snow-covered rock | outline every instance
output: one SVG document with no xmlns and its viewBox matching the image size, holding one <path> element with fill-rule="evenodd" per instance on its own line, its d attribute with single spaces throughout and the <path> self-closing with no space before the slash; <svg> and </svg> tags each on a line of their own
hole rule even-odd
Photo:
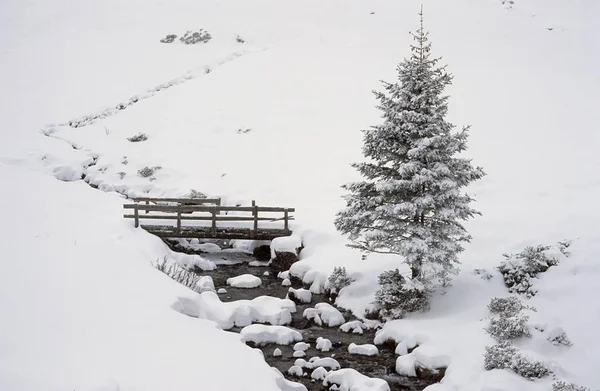
<svg viewBox="0 0 600 391">
<path fill-rule="evenodd" d="M 400 355 L 404 355 L 408 354 L 408 349 L 406 341 L 402 341 L 398 343 L 395 349 L 395 354 Z"/>
<path fill-rule="evenodd" d="M 358 329 L 361 329 L 366 328 L 363 322 L 358 320 L 353 320 L 355 321 L 350 321 L 343 324 L 339 327 L 341 331 L 345 332 L 346 333 L 355 332 L 357 328 Z"/>
<path fill-rule="evenodd" d="M 351 354 L 363 355 L 368 356 L 374 356 L 379 354 L 379 350 L 378 349 L 375 345 L 369 344 L 358 345 L 354 343 L 351 343 L 348 347 L 348 352 Z"/>
<path fill-rule="evenodd" d="M 210 320 L 217 322 L 224 329 L 230 329 L 235 326 L 242 327 L 249 325 L 254 322 L 267 323 L 273 325 L 283 325 L 291 323 L 291 313 L 296 311 L 295 305 L 291 300 L 285 299 L 280 299 L 268 296 L 261 296 L 251 300 L 240 300 L 226 303 L 221 301 L 217 294 L 213 292 L 203 292 L 194 300 L 183 298 L 179 298 L 179 300 L 173 307 L 177 310 L 188 315 Z"/>
<path fill-rule="evenodd" d="M 388 384 L 385 380 L 377 378 L 370 378 L 353 369 L 346 368 L 327 373 L 322 385 L 327 386 L 334 384 L 338 385 L 340 390 L 365 391 L 389 391 L 390 389 Z"/>
<path fill-rule="evenodd" d="M 415 356 L 411 354 L 407 354 L 405 355 L 399 356 L 396 360 L 395 368 L 397 373 L 402 376 L 416 377 Z"/>
<path fill-rule="evenodd" d="M 228 291 L 224 288 L 219 288 L 217 292 L 219 294 L 226 294 L 227 292 Z"/>
<path fill-rule="evenodd" d="M 310 348 L 310 344 L 303 342 L 297 342 L 293 347 L 294 350 L 305 351 L 309 349 Z"/>
<path fill-rule="evenodd" d="M 222 251 L 220 247 L 216 244 L 212 243 L 205 243 L 197 245 L 197 249 L 203 252 L 208 253 L 215 253 L 220 252 Z"/>
<path fill-rule="evenodd" d="M 172 257 L 179 266 L 187 270 L 191 270 L 195 268 L 205 271 L 211 271 L 216 269 L 216 264 L 212 261 L 206 259 L 198 255 L 193 254 L 193 255 L 181 253 L 173 253 Z"/>
<path fill-rule="evenodd" d="M 283 280 L 288 279 L 290 278 L 289 271 L 283 271 L 278 273 L 277 277 Z"/>
<path fill-rule="evenodd" d="M 240 334 L 245 342 L 251 342 L 257 345 L 263 345 L 271 343 L 282 345 L 285 345 L 302 340 L 302 335 L 297 331 L 288 327 L 256 324 L 252 324 L 243 328 L 240 332 Z"/>
<path fill-rule="evenodd" d="M 255 288 L 263 284 L 260 278 L 251 274 L 246 274 L 238 276 L 227 279 L 227 285 L 238 288 Z"/>
<path fill-rule="evenodd" d="M 320 358 L 321 357 L 315 356 L 313 358 L 312 356 L 309 360 L 309 363 L 312 363 Z"/>
<path fill-rule="evenodd" d="M 294 365 L 288 369 L 288 374 L 292 376 L 294 376 L 301 377 L 303 374 L 304 373 L 302 368 Z"/>
<path fill-rule="evenodd" d="M 332 347 L 332 343 L 330 340 L 325 338 L 320 337 L 315 341 L 317 342 L 316 347 L 316 349 L 321 351 L 324 352 L 329 352 Z"/>
<path fill-rule="evenodd" d="M 271 249 L 271 257 L 272 259 L 276 257 L 276 252 L 286 252 L 293 253 L 297 255 L 299 250 L 302 246 L 302 242 L 301 237 L 294 235 L 286 237 L 280 237 L 273 239 L 270 245 Z"/>
<path fill-rule="evenodd" d="M 319 368 L 315 368 L 311 375 L 311 378 L 317 380 L 321 381 L 322 380 L 325 378 L 328 372 L 324 367 L 317 367 Z"/>
<path fill-rule="evenodd" d="M 282 356 L 282 352 L 281 349 L 278 348 L 274 349 L 274 350 L 272 354 L 274 357 L 278 357 Z"/>
<path fill-rule="evenodd" d="M 306 356 L 306 352 L 305 351 L 297 350 L 293 352 L 293 357 L 296 358 L 301 358 Z"/>
<path fill-rule="evenodd" d="M 311 291 L 303 288 L 297 289 L 292 288 L 290 287 L 288 291 L 288 298 L 297 303 L 310 303 L 312 299 L 312 295 Z"/>
<path fill-rule="evenodd" d="M 266 271 L 262 274 L 265 276 L 270 276 L 270 272 L 268 271 Z"/>
<path fill-rule="evenodd" d="M 314 308 L 308 308 L 304 310 L 303 314 L 303 318 L 313 321 L 317 326 L 322 326 L 322 321 L 320 316 L 319 311 Z"/>
<path fill-rule="evenodd" d="M 321 358 L 316 360 L 312 362 L 313 367 L 323 367 L 328 368 L 331 370 L 337 370 L 341 368 L 341 367 L 338 361 L 334 359 L 329 357 L 324 357 L 326 358 Z"/>
<path fill-rule="evenodd" d="M 346 322 L 341 312 L 331 305 L 327 303 L 319 303 L 315 305 L 315 308 L 318 312 L 323 323 L 329 327 L 336 327 L 341 325 Z"/>
<path fill-rule="evenodd" d="M 248 263 L 248 265 L 252 267 L 264 267 L 268 266 L 269 262 L 267 261 L 261 261 L 255 260 Z M 266 273 L 268 273 L 267 271 Z"/>
<path fill-rule="evenodd" d="M 399 375 L 417 377 L 417 368 L 420 368 L 435 371 L 443 368 L 447 368 L 450 364 L 451 360 L 450 356 L 437 346 L 431 344 L 427 344 L 416 348 L 409 354 L 399 356 L 396 360 L 396 371 Z"/>
<path fill-rule="evenodd" d="M 291 282 L 290 279 L 286 278 L 282 281 L 282 286 L 291 286 Z"/>
</svg>

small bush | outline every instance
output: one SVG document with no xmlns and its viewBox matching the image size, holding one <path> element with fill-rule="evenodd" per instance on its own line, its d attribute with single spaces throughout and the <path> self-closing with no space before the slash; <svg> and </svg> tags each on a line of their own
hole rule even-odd
<svg viewBox="0 0 600 391">
<path fill-rule="evenodd" d="M 236 41 L 236 42 L 241 43 L 245 43 L 245 40 L 238 35 L 237 34 Z"/>
<path fill-rule="evenodd" d="M 199 293 L 207 290 L 206 284 L 201 283 L 202 277 L 194 273 L 179 266 L 175 263 L 169 262 L 169 258 L 165 256 L 162 261 L 157 260 L 153 267 L 167 275 L 174 280 L 187 287 Z M 210 278 L 209 276 L 204 278 Z"/>
<path fill-rule="evenodd" d="M 128 160 L 127 156 L 123 156 L 122 161 L 121 159 L 121 164 L 126 165 L 128 164 Z"/>
<path fill-rule="evenodd" d="M 483 279 L 487 281 L 491 280 L 493 277 L 494 276 L 485 269 L 474 269 L 474 273 L 478 275 Z"/>
<path fill-rule="evenodd" d="M 163 167 L 159 166 L 150 167 L 147 166 L 139 170 L 138 171 L 138 175 L 139 175 L 144 178 L 151 178 L 156 172 L 162 168 Z"/>
<path fill-rule="evenodd" d="M 119 176 L 122 181 L 127 174 L 124 172 L 120 172 L 116 174 L 119 175 Z"/>
<path fill-rule="evenodd" d="M 329 288 L 332 293 L 338 293 L 343 288 L 351 284 L 354 280 L 348 276 L 345 267 L 334 267 L 333 273 L 329 276 L 328 281 Z"/>
<path fill-rule="evenodd" d="M 209 32 L 208 32 L 200 28 L 197 32 L 187 31 L 184 36 L 180 37 L 180 41 L 185 44 L 196 44 L 201 42 L 206 44 L 212 37 Z"/>
<path fill-rule="evenodd" d="M 520 300 L 516 297 L 511 297 L 501 298 L 493 297 L 488 305 L 490 312 L 501 316 L 508 317 L 514 316 L 518 314 L 521 310 L 525 308 Z"/>
<path fill-rule="evenodd" d="M 530 317 L 519 315 L 509 317 L 503 316 L 496 318 L 490 319 L 490 322 L 486 330 L 490 335 L 499 341 L 503 341 L 523 337 L 531 337 L 531 333 L 527 322 Z"/>
<path fill-rule="evenodd" d="M 562 345 L 567 346 L 571 346 L 573 345 L 566 333 L 562 328 L 554 328 L 556 329 L 552 330 L 547 338 L 547 340 L 551 343 L 556 346 Z"/>
<path fill-rule="evenodd" d="M 398 269 L 383 272 L 378 278 L 380 287 L 375 296 L 376 301 L 381 307 L 381 316 L 394 319 L 398 319 L 411 312 L 426 311 L 429 307 L 428 295 L 424 288 L 418 285 L 413 281 L 407 281 L 400 273 Z"/>
<path fill-rule="evenodd" d="M 543 363 L 536 361 L 531 361 L 519 353 L 515 347 L 509 341 L 502 341 L 496 345 L 486 347 L 484 357 L 484 366 L 486 370 L 501 369 L 509 369 L 523 377 L 528 379 L 533 378 L 541 378 L 550 374 L 550 372 Z"/>
<path fill-rule="evenodd" d="M 208 197 L 203 193 L 199 191 L 192 189 L 190 189 L 190 191 L 188 195 L 189 198 L 196 199 L 203 199 Z"/>
<path fill-rule="evenodd" d="M 504 278 L 505 285 L 509 288 L 509 292 L 523 294 L 528 297 L 534 296 L 538 291 L 532 286 L 532 281 L 538 274 L 546 271 L 550 267 L 558 264 L 558 258 L 550 256 L 546 253 L 552 248 L 549 246 L 539 245 L 535 247 L 527 247 L 521 252 L 517 254 L 504 254 L 506 260 L 498 267 Z"/>
<path fill-rule="evenodd" d="M 126 139 L 131 142 L 141 142 L 149 140 L 147 134 L 143 133 L 139 133 Z"/>
<path fill-rule="evenodd" d="M 170 43 L 174 42 L 174 41 L 177 37 L 177 35 L 175 34 L 168 34 L 166 37 L 160 40 L 161 43 Z"/>
<path fill-rule="evenodd" d="M 588 387 L 580 386 L 577 385 L 573 383 L 568 384 L 562 381 L 558 381 L 552 385 L 552 391 L 591 391 Z"/>
</svg>

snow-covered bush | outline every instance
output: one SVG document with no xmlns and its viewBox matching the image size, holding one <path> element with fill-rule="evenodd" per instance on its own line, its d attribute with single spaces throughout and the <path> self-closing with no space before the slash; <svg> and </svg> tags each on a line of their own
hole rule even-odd
<svg viewBox="0 0 600 391">
<path fill-rule="evenodd" d="M 490 335 L 499 341 L 503 341 L 523 337 L 530 337 L 531 333 L 527 322 L 529 317 L 521 315 L 517 315 L 513 316 L 502 316 L 498 318 L 492 318 L 486 330 Z"/>
<path fill-rule="evenodd" d="M 517 315 L 521 310 L 525 308 L 519 298 L 512 296 L 510 297 L 500 298 L 496 297 L 492 298 L 488 306 L 491 313 L 497 314 L 503 317 L 511 317 Z"/>
<path fill-rule="evenodd" d="M 581 386 L 575 385 L 577 384 L 571 383 L 569 384 L 562 381 L 558 381 L 552 385 L 552 391 L 592 391 L 587 387 Z"/>
<path fill-rule="evenodd" d="M 475 270 L 474 268 L 474 273 L 478 275 L 483 279 L 487 281 L 491 280 L 493 277 L 494 276 L 485 269 L 480 269 L 476 268 Z"/>
<path fill-rule="evenodd" d="M 196 32 L 188 31 L 183 35 L 185 36 L 180 37 L 180 41 L 186 44 L 195 44 L 200 42 L 207 43 L 212 37 L 209 32 L 202 29 L 197 30 Z"/>
<path fill-rule="evenodd" d="M 162 168 L 161 166 L 157 166 L 151 167 L 147 166 L 139 170 L 138 171 L 138 175 L 144 178 L 149 178 L 153 176 L 156 172 Z"/>
<path fill-rule="evenodd" d="M 541 378 L 551 373 L 542 362 L 535 361 L 531 361 L 519 353 L 515 347 L 509 341 L 504 341 L 492 346 L 486 346 L 484 357 L 484 366 L 486 370 L 499 369 L 509 369 L 521 376 L 525 378 Z"/>
<path fill-rule="evenodd" d="M 556 328 L 552 330 L 547 338 L 547 340 L 551 343 L 556 346 L 562 345 L 567 346 L 571 346 L 573 345 L 566 333 L 562 328 Z"/>
<path fill-rule="evenodd" d="M 236 37 L 236 42 L 241 43 L 245 43 L 245 40 L 241 37 L 238 35 Z"/>
<path fill-rule="evenodd" d="M 188 197 L 194 199 L 203 199 L 208 197 L 203 193 L 194 189 L 190 189 L 190 192 L 188 193 Z"/>
<path fill-rule="evenodd" d="M 177 35 L 175 34 L 168 34 L 166 37 L 160 40 L 161 43 L 170 43 L 174 42 L 174 41 L 177 37 Z"/>
<path fill-rule="evenodd" d="M 342 289 L 347 286 L 351 284 L 354 280 L 348 276 L 345 267 L 334 267 L 332 274 L 328 278 L 328 287 L 331 293 L 337 294 Z"/>
<path fill-rule="evenodd" d="M 521 252 L 517 254 L 504 254 L 505 259 L 499 267 L 499 269 L 503 276 L 505 284 L 509 288 L 509 292 L 523 294 L 527 297 L 532 297 L 538 292 L 533 288 L 531 279 L 536 277 L 540 273 L 544 272 L 550 267 L 558 264 L 558 257 L 550 253 L 551 246 L 538 245 L 534 247 L 531 246 L 527 247 Z M 563 250 L 566 246 L 562 243 L 559 243 L 559 249 L 564 254 Z"/>
<path fill-rule="evenodd" d="M 153 266 L 158 270 L 162 272 L 174 280 L 187 287 L 195 291 L 200 293 L 205 290 L 205 284 L 200 284 L 201 277 L 195 273 L 182 268 L 174 262 L 170 262 L 168 257 L 166 256 L 161 260 L 157 260 Z"/>
<path fill-rule="evenodd" d="M 147 141 L 148 139 L 148 137 L 146 133 L 139 133 L 135 135 L 128 138 L 127 137 L 128 141 L 133 142 L 138 142 Z"/>
<path fill-rule="evenodd" d="M 415 284 L 411 281 L 405 279 L 400 273 L 398 269 L 386 271 L 379 275 L 378 279 L 380 287 L 375 296 L 376 301 L 381 307 L 381 315 L 385 317 L 396 319 L 400 318 L 407 313 L 427 310 L 429 307 L 428 295 L 423 286 Z"/>
</svg>

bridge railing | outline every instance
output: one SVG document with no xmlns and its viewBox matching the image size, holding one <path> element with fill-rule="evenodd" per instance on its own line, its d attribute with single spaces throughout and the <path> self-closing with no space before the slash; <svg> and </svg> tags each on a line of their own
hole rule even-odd
<svg viewBox="0 0 600 391">
<path fill-rule="evenodd" d="M 125 204 L 123 208 L 134 212 L 124 214 L 124 218 L 133 219 L 136 228 L 140 226 L 140 220 L 171 220 L 176 222 L 175 233 L 182 233 L 182 222 L 189 221 L 210 222 L 213 236 L 217 237 L 217 222 L 253 222 L 253 229 L 255 236 L 259 229 L 259 222 L 272 222 L 283 221 L 284 229 L 284 234 L 289 234 L 289 222 L 295 218 L 290 214 L 295 212 L 295 208 L 269 207 L 257 206 L 253 200 L 252 206 L 220 206 L 220 199 L 192 199 L 170 198 L 136 198 L 132 204 Z M 243 212 L 249 215 L 229 215 L 228 212 Z M 174 205 L 163 204 L 167 202 L 176 204 Z M 197 212 L 205 215 L 193 215 Z M 205 205 L 211 203 L 215 205 Z"/>
</svg>

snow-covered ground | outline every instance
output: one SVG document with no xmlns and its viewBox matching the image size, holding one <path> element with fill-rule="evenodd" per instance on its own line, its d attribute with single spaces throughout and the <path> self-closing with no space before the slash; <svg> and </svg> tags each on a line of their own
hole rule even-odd
<svg viewBox="0 0 600 391">
<path fill-rule="evenodd" d="M 0 5 L 0 30 L 4 39 L 0 59 L 0 159 L 3 267 L 0 277 L 0 390 L 76 389 L 102 382 L 106 390 L 159 389 L 186 390 L 209 384 L 211 389 L 278 389 L 282 383 L 259 355 L 209 322 L 184 316 L 173 309 L 180 297 L 196 300 L 192 293 L 152 268 L 150 263 L 165 256 L 191 265 L 200 261 L 176 256 L 159 241 L 121 220 L 123 198 L 116 194 L 185 196 L 192 189 L 234 203 L 296 207 L 293 227 L 305 247 L 291 272 L 311 285 L 311 293 L 320 293 L 332 268 L 343 265 L 355 282 L 341 291 L 336 303 L 361 316 L 373 298 L 378 273 L 401 264 L 395 256 L 370 256 L 364 262 L 333 229 L 333 215 L 343 206 L 340 185 L 357 177 L 348 163 L 360 159 L 361 130 L 380 121 L 370 90 L 395 77 L 395 66 L 408 52 L 409 30 L 415 30 L 420 1 L 346 0 L 289 2 L 228 0 L 115 1 L 5 0 Z M 450 99 L 450 120 L 458 125 L 472 124 L 468 155 L 489 174 L 471 189 L 483 216 L 466 224 L 474 239 L 461 257 L 463 271 L 450 286 L 434 295 L 431 311 L 386 324 L 382 332 L 399 342 L 420 344 L 404 361 L 450 363 L 441 387 L 464 390 L 548 390 L 552 380 L 526 381 L 507 371 L 483 371 L 483 350 L 494 341 L 484 330 L 489 298 L 508 295 L 496 268 L 504 252 L 519 252 L 524 246 L 572 239 L 571 256 L 536 280 L 539 293 L 525 303 L 538 308 L 530 321 L 565 330 L 574 345 L 568 348 L 549 345 L 543 332 L 517 344 L 523 352 L 549 363 L 558 378 L 599 389 L 600 340 L 594 326 L 600 319 L 595 297 L 599 296 L 600 210 L 595 205 L 600 194 L 600 173 L 597 92 L 600 88 L 600 29 L 597 25 L 598 1 L 516 0 L 509 10 L 498 0 L 424 0 L 426 28 L 430 30 L 434 54 L 442 55 L 455 77 Z M 213 40 L 199 45 L 161 44 L 164 35 L 200 28 L 210 31 Z M 109 115 L 85 127 L 69 128 L 67 122 L 102 113 Z M 96 191 L 81 182 L 61 183 L 51 177 L 73 181 L 82 177 L 105 192 Z M 151 179 L 138 176 L 139 169 L 160 166 Z M 494 277 L 488 282 L 472 271 L 485 268 Z M 143 131 L 149 140 L 133 143 L 126 139 Z M 123 110 L 114 109 L 137 95 L 138 101 Z M 232 367 L 243 376 L 224 376 Z"/>
</svg>

